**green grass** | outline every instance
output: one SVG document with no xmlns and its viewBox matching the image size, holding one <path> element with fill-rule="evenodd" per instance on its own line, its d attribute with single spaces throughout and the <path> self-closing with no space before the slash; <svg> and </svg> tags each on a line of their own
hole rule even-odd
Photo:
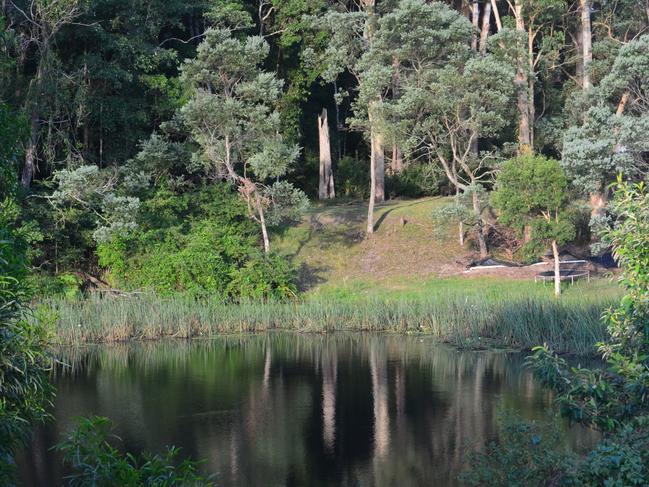
<svg viewBox="0 0 649 487">
<path fill-rule="evenodd" d="M 236 305 L 213 301 L 197 301 L 180 298 L 164 299 L 145 295 L 128 298 L 101 298 L 96 296 L 83 301 L 58 300 L 49 303 L 59 315 L 56 333 L 60 345 L 155 339 L 166 337 L 188 338 L 226 333 L 258 332 L 269 330 L 291 330 L 308 332 L 351 331 L 374 331 L 429 334 L 442 342 L 447 342 L 463 348 L 480 348 L 501 347 L 524 349 L 546 343 L 559 352 L 583 355 L 593 353 L 595 344 L 605 338 L 605 327 L 600 318 L 603 310 L 616 302 L 617 297 L 610 285 L 602 281 L 575 286 L 560 299 L 552 297 L 550 288 L 512 282 L 446 280 L 442 282 L 430 282 L 418 289 L 389 294 L 375 289 L 367 294 L 362 288 L 310 297 L 300 302 L 284 303 L 253 303 Z M 468 289 L 462 286 L 469 282 L 478 283 Z"/>
</svg>

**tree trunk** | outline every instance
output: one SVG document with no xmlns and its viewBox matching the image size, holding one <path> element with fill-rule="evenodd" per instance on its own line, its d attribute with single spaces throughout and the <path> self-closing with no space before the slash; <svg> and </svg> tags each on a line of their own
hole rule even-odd
<svg viewBox="0 0 649 487">
<path fill-rule="evenodd" d="M 370 132 L 370 136 L 372 140 L 371 172 L 372 172 L 371 178 L 374 182 L 371 186 L 371 199 L 376 202 L 383 202 L 385 198 L 385 162 L 383 142 L 383 137 L 377 129 L 375 109 L 376 105 L 381 102 L 380 95 L 377 93 L 377 100 L 369 102 L 368 109 Z M 364 36 L 371 47 L 377 16 L 375 9 L 376 5 L 376 0 L 361 0 L 361 5 L 367 14 L 367 18 Z M 368 229 L 370 224 L 368 220 Z"/>
<path fill-rule="evenodd" d="M 320 154 L 319 181 L 319 188 L 318 195 L 319 199 L 329 199 L 334 197 L 333 192 L 333 183 L 332 166 L 328 120 L 327 109 L 323 108 L 322 112 L 318 117 L 319 148 Z"/>
<path fill-rule="evenodd" d="M 528 68 L 529 64 L 526 60 L 527 55 L 526 51 L 521 42 L 522 35 L 526 35 L 524 20 L 522 14 L 522 6 L 520 0 L 515 1 L 514 11 L 516 23 L 516 30 L 519 37 L 517 41 L 518 52 L 517 69 L 514 81 L 517 89 L 517 108 L 519 113 L 518 136 L 519 152 L 524 153 L 530 150 L 532 146 L 532 125 L 533 121 L 530 117 L 531 112 L 530 107 L 530 83 L 528 73 Z"/>
<path fill-rule="evenodd" d="M 390 168 L 392 174 L 399 174 L 403 171 L 404 167 L 403 154 L 396 142 L 392 146 L 392 156 Z M 400 93 L 400 89 L 399 62 L 396 56 L 393 56 L 392 61 L 392 66 L 393 70 L 392 77 L 392 95 L 393 99 L 397 99 Z"/>
<path fill-rule="evenodd" d="M 397 144 L 393 144 L 391 165 L 390 169 L 393 174 L 399 174 L 403 171 L 404 167 L 403 154 L 399 148 Z"/>
<path fill-rule="evenodd" d="M 270 253 L 270 243 L 266 225 L 264 211 L 262 203 L 258 191 L 255 191 L 255 200 L 261 228 L 265 253 Z"/>
<path fill-rule="evenodd" d="M 554 285 L 555 295 L 558 296 L 561 294 L 561 284 L 560 263 L 560 259 L 558 247 L 557 242 L 553 240 L 552 243 L 552 248 L 554 260 Z"/>
<path fill-rule="evenodd" d="M 473 28 L 473 31 L 471 45 L 471 49 L 476 52 L 478 51 L 478 42 L 479 20 L 479 4 L 478 0 L 472 0 L 471 11 L 471 20 Z"/>
<path fill-rule="evenodd" d="M 590 194 L 589 201 L 591 209 L 591 220 L 594 218 L 600 217 L 605 215 L 606 208 L 607 204 L 607 197 L 606 190 L 601 191 L 595 191 Z"/>
<path fill-rule="evenodd" d="M 34 106 L 30 119 L 30 134 L 25 153 L 25 161 L 21 176 L 21 184 L 23 188 L 28 189 L 31 185 L 34 176 L 36 165 L 36 159 L 37 147 L 39 136 L 39 128 L 38 109 Z"/>
<path fill-rule="evenodd" d="M 481 55 L 486 55 L 487 42 L 490 30 L 492 7 L 491 2 L 486 2 L 483 10 L 482 25 L 480 35 L 479 51 Z"/>
<path fill-rule="evenodd" d="M 377 151 L 376 147 L 377 143 L 375 134 L 371 134 L 370 176 L 370 192 L 368 208 L 367 227 L 367 232 L 368 238 L 374 231 L 374 211 L 376 188 L 376 169 L 375 171 L 376 163 Z"/>
<path fill-rule="evenodd" d="M 472 193 L 472 198 L 473 208 L 477 222 L 478 227 L 477 236 L 479 246 L 480 256 L 482 258 L 488 257 L 488 250 L 485 237 L 484 230 L 484 223 L 482 217 L 480 206 L 478 193 L 474 190 Z"/>
<path fill-rule="evenodd" d="M 579 29 L 573 39 L 574 46 L 576 52 L 581 54 L 578 60 L 575 65 L 575 76 L 579 84 L 583 90 L 584 84 L 584 65 L 582 53 L 583 53 L 583 33 L 581 29 Z"/>
<path fill-rule="evenodd" d="M 592 61 L 592 40 L 591 17 L 591 0 L 580 0 L 581 18 L 581 34 L 582 56 L 583 82 L 582 86 L 585 91 L 592 86 L 589 71 L 589 65 Z"/>
<path fill-rule="evenodd" d="M 385 163 L 384 146 L 383 135 L 377 131 L 374 135 L 375 142 L 374 145 L 374 149 L 375 153 L 374 157 L 375 189 L 374 198 L 376 203 L 381 203 L 385 201 Z"/>
<path fill-rule="evenodd" d="M 626 106 L 630 97 L 630 93 L 627 89 L 623 94 L 617 107 L 616 112 L 616 116 L 622 116 L 626 108 Z"/>
<path fill-rule="evenodd" d="M 497 5 L 497 0 L 490 0 L 490 4 L 491 4 L 497 29 L 499 33 L 503 28 Z"/>
</svg>

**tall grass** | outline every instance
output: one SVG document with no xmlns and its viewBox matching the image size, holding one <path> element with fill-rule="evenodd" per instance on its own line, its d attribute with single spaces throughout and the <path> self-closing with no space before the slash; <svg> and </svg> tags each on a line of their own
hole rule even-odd
<svg viewBox="0 0 649 487">
<path fill-rule="evenodd" d="M 613 299 L 601 301 L 594 298 L 559 300 L 549 297 L 527 297 L 502 295 L 496 298 L 492 297 L 438 293 L 427 298 L 390 300 L 371 298 L 354 302 L 332 299 L 314 299 L 298 302 L 283 302 L 232 304 L 209 300 L 196 301 L 180 297 L 168 298 L 149 296 L 122 298 L 91 297 L 82 301 L 57 300 L 48 302 L 58 314 L 56 334 L 61 345 L 154 339 L 166 337 L 188 338 L 226 333 L 256 332 L 270 330 L 290 330 L 316 332 L 351 330 L 383 331 L 429 334 L 440 340 L 466 348 L 497 346 L 525 349 L 545 343 L 557 351 L 583 355 L 593 353 L 595 344 L 605 338 L 606 330 L 600 318 L 603 310 L 613 304 Z"/>
</svg>

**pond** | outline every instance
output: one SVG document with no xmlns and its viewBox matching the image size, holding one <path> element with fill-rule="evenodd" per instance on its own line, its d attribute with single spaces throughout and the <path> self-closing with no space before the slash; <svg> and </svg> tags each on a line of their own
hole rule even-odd
<svg viewBox="0 0 649 487">
<path fill-rule="evenodd" d="M 229 336 L 206 340 L 147 342 L 66 350 L 61 357 L 69 366 L 56 368 L 52 376 L 58 391 L 54 404 L 54 419 L 36 431 L 32 445 L 19 461 L 23 486 L 59 486 L 65 473 L 57 453 L 51 449 L 74 424 L 78 416 L 100 415 L 112 418 L 125 450 L 161 452 L 167 444 L 181 447 L 184 454 L 204 461 L 203 468 L 214 475 L 218 486 L 385 486 L 454 485 L 469 452 L 497 436 L 496 414 L 500 407 L 517 409 L 524 417 L 546 419 L 552 395 L 538 386 L 523 365 L 523 355 L 503 352 L 463 352 L 435 344 L 432 339 L 412 336 L 353 333 L 317 334 L 268 333 L 255 335 Z M 593 434 L 571 428 L 565 440 L 574 444 L 589 443 Z"/>
</svg>

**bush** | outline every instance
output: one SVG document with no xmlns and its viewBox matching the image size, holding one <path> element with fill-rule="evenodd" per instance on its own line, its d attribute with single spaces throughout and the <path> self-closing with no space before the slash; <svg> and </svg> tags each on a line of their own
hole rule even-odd
<svg viewBox="0 0 649 487">
<path fill-rule="evenodd" d="M 445 179 L 439 167 L 432 164 L 417 164 L 413 163 L 406 166 L 401 173 L 386 176 L 386 187 L 391 198 L 398 197 L 408 197 L 415 198 L 439 195 L 441 187 Z"/>
<path fill-rule="evenodd" d="M 227 288 L 229 296 L 233 298 L 259 300 L 257 299 L 282 298 L 295 296 L 297 289 L 295 283 L 297 275 L 295 270 L 286 259 L 276 254 L 264 255 L 260 253 L 252 259 L 248 260 L 244 266 L 233 271 L 230 276 L 231 280 Z"/>
<path fill-rule="evenodd" d="M 369 197 L 370 184 L 369 175 L 369 161 L 361 161 L 349 156 L 344 156 L 338 163 L 334 171 L 336 195 L 339 197 L 343 196 L 347 197 L 364 199 Z"/>
<path fill-rule="evenodd" d="M 143 223 L 139 229 L 128 236 L 114 236 L 109 240 L 98 245 L 99 263 L 107 269 L 109 281 L 117 287 L 128 289 L 147 289 L 162 295 L 184 293 L 194 297 L 248 298 L 255 297 L 286 297 L 294 292 L 294 275 L 285 259 L 276 255 L 262 258 L 259 251 L 259 232 L 257 227 L 248 217 L 245 203 L 226 185 L 213 185 L 193 192 L 179 195 L 162 188 L 145 204 Z"/>
<path fill-rule="evenodd" d="M 118 485 L 124 487 L 138 487 L 209 486 L 213 485 L 209 480 L 198 473 L 197 463 L 189 460 L 178 462 L 179 449 L 170 447 L 164 455 L 143 454 L 140 458 L 130 454 L 122 454 L 107 441 L 111 436 L 112 424 L 107 418 L 95 417 L 80 420 L 79 424 L 57 448 L 63 453 L 64 461 L 72 466 L 73 472 L 68 478 L 70 486 L 86 487 L 110 487 Z"/>
<path fill-rule="evenodd" d="M 14 203 L 8 199 L 0 207 L 0 485 L 6 485 L 11 483 L 14 471 L 13 456 L 17 448 L 24 444 L 32 425 L 47 417 L 44 407 L 52 392 L 46 379 L 50 361 L 46 351 L 48 336 L 43 321 L 37 316 L 28 315 L 21 303 L 28 297 L 28 289 L 24 282 L 27 262 L 27 246 L 21 230 L 15 224 L 18 214 Z"/>
<path fill-rule="evenodd" d="M 473 454 L 468 461 L 469 469 L 460 476 L 462 482 L 469 486 L 535 487 L 561 485 L 566 475 L 573 467 L 576 458 L 562 446 L 563 442 L 558 428 L 554 423 L 534 422 L 525 422 L 514 412 L 501 412 L 498 419 L 500 430 L 499 440 L 488 445 L 484 452 Z"/>
</svg>

